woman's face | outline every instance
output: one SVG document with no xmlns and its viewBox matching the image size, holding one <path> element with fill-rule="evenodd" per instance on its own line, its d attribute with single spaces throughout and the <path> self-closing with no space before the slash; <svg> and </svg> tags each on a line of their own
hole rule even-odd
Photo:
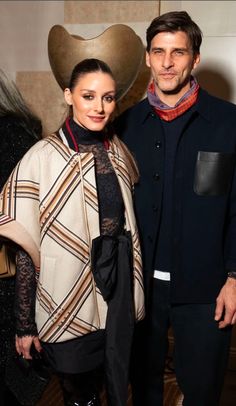
<svg viewBox="0 0 236 406">
<path fill-rule="evenodd" d="M 73 112 L 73 120 L 83 127 L 92 131 L 100 131 L 104 128 L 115 108 L 115 83 L 113 78 L 109 74 L 99 71 L 88 73 L 81 76 L 72 91 L 68 88 L 65 89 L 64 93 L 67 104 L 72 106 Z"/>
</svg>

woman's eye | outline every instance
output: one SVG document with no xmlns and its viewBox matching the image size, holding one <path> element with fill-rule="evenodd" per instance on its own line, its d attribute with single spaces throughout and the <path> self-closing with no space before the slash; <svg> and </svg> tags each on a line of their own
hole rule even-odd
<svg viewBox="0 0 236 406">
<path fill-rule="evenodd" d="M 105 96 L 104 99 L 106 102 L 110 103 L 114 101 L 115 100 L 114 96 L 108 95 L 110 96 Z"/>
<path fill-rule="evenodd" d="M 83 98 L 86 100 L 93 100 L 93 95 L 83 95 Z"/>
</svg>

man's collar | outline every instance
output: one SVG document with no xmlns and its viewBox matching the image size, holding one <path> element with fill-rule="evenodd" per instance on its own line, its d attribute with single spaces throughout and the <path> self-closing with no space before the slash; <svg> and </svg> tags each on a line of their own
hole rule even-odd
<svg viewBox="0 0 236 406">
<path fill-rule="evenodd" d="M 209 101 L 209 94 L 204 90 L 200 88 L 199 90 L 198 99 L 195 105 L 195 111 L 197 111 L 202 117 L 208 121 L 211 121 L 211 117 Z M 147 97 L 143 102 L 143 108 L 140 114 L 139 118 L 140 122 L 144 123 L 148 117 L 157 115 L 156 114 L 153 108 L 149 103 Z"/>
<path fill-rule="evenodd" d="M 196 110 L 200 115 L 206 119 L 206 120 L 211 121 L 212 117 L 211 116 L 209 100 L 209 94 L 204 90 L 200 88 L 199 91 L 198 99 L 196 105 Z"/>
</svg>

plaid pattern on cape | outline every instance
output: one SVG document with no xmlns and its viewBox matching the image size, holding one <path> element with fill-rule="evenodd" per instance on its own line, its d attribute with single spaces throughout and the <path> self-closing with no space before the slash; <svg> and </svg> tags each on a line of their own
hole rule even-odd
<svg viewBox="0 0 236 406">
<path fill-rule="evenodd" d="M 78 154 L 60 141 L 57 136 L 53 135 L 40 141 L 29 150 L 13 171 L 1 194 L 0 209 L 0 235 L 7 237 L 23 247 L 33 260 L 38 277 L 36 304 L 36 321 L 40 339 L 47 342 L 57 342 L 72 339 L 105 327 L 107 309 L 107 305 L 95 283 L 91 270 L 90 256 L 92 240 L 99 235 L 99 223 L 98 200 L 96 187 L 94 158 L 92 152 Z M 135 314 L 137 321 L 144 317 L 144 307 L 142 265 L 139 241 L 132 203 L 132 186 L 130 177 L 121 152 L 111 140 L 108 153 L 119 182 L 125 206 L 126 229 L 131 231 L 133 251 L 133 281 Z"/>
</svg>

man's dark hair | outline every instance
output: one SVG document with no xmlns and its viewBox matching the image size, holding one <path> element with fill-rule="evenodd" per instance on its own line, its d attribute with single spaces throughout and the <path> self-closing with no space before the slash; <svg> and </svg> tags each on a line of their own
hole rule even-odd
<svg viewBox="0 0 236 406">
<path fill-rule="evenodd" d="M 200 52 L 200 48 L 202 40 L 202 33 L 200 29 L 197 24 L 193 21 L 186 11 L 175 11 L 166 13 L 154 19 L 151 23 L 146 32 L 147 47 L 147 51 L 150 52 L 151 43 L 152 39 L 159 33 L 164 32 L 173 32 L 182 31 L 186 33 L 189 39 L 194 56 Z"/>
</svg>

